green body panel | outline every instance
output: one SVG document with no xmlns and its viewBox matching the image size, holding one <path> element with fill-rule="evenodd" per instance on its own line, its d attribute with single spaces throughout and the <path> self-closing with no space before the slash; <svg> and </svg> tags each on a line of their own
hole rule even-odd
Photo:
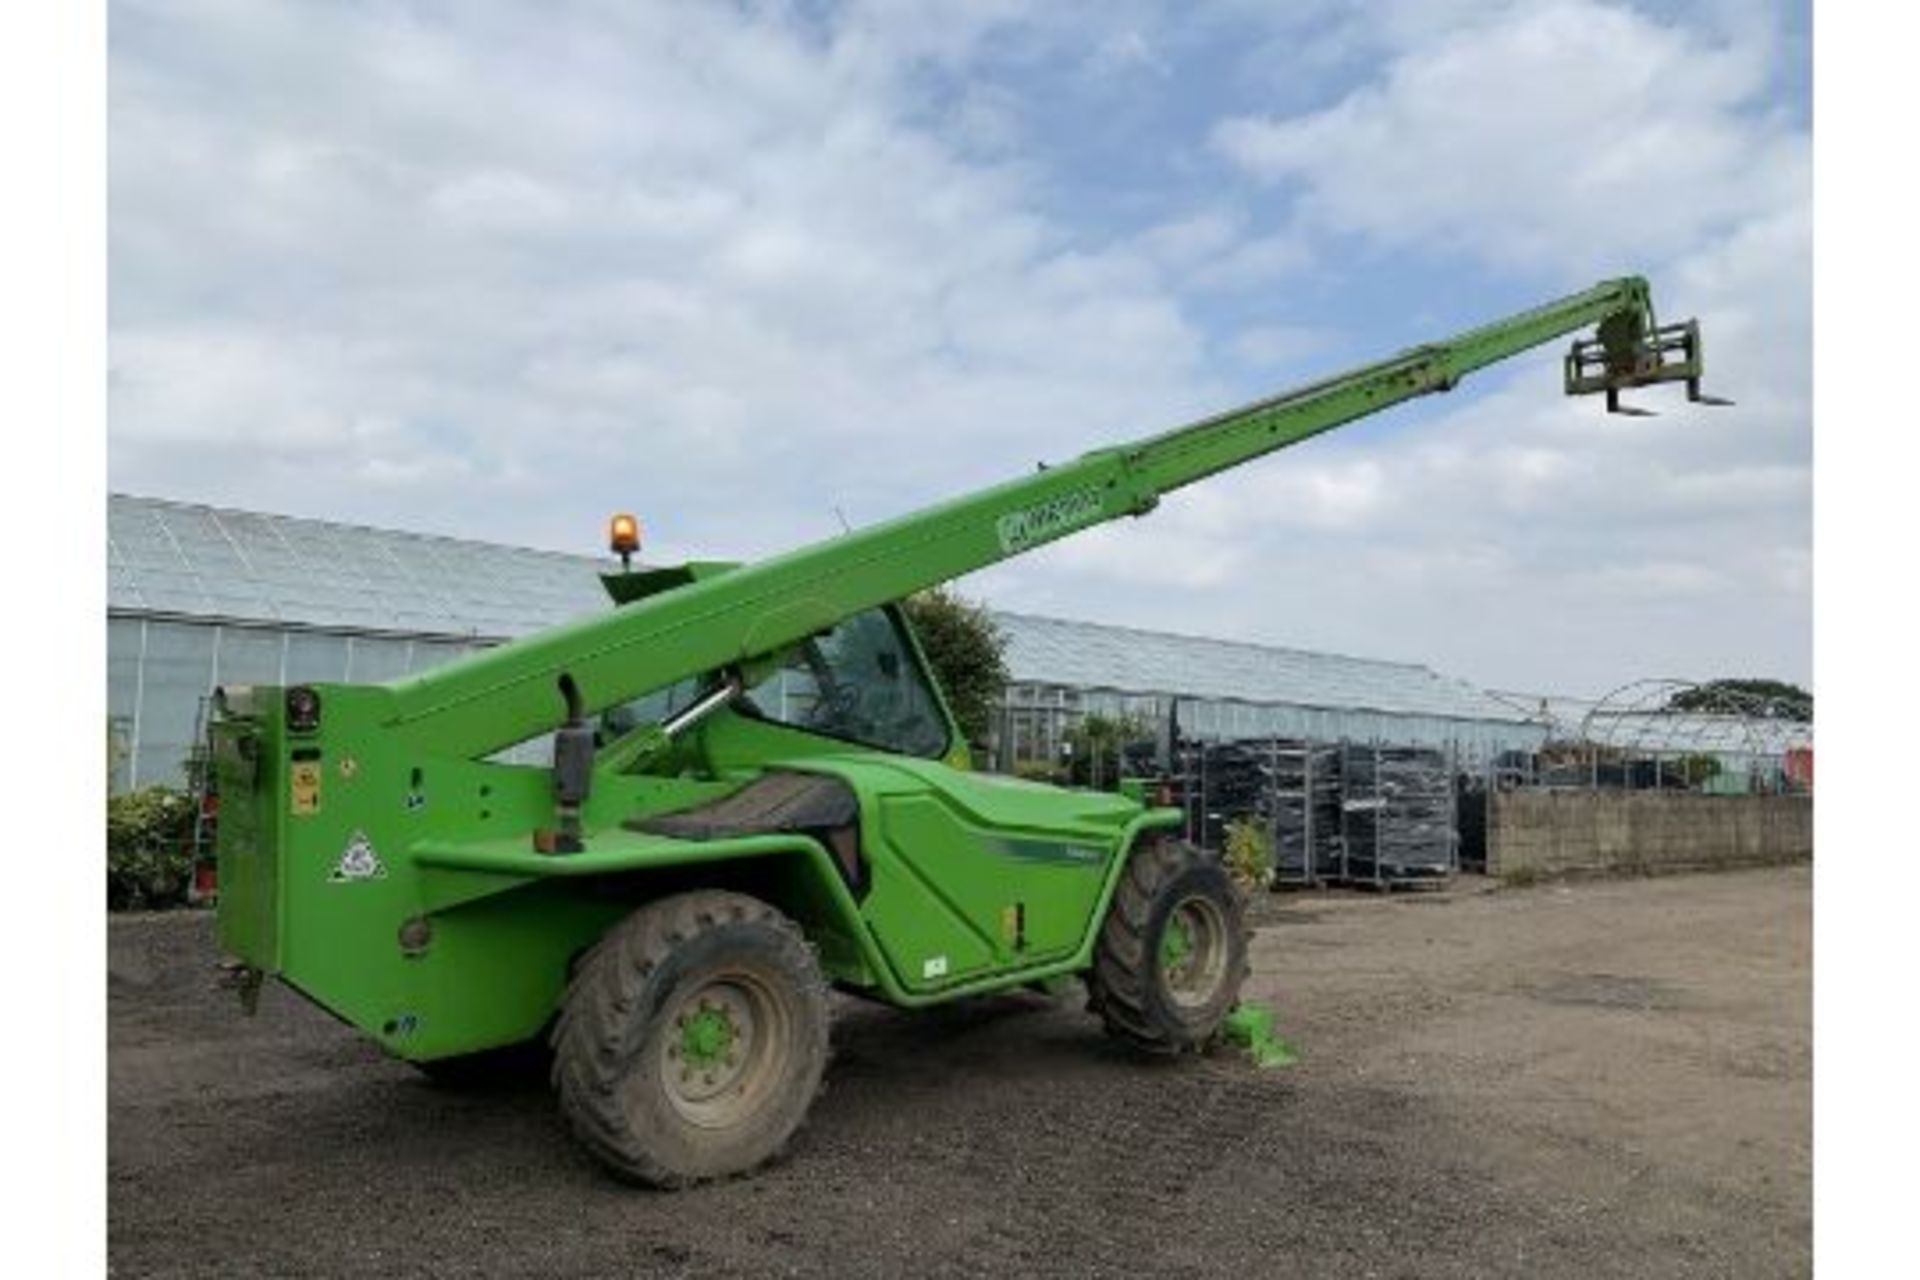
<svg viewBox="0 0 1920 1280">
<path fill-rule="evenodd" d="M 973 774 L 936 686 L 932 695 L 946 732 L 936 760 L 893 754 L 752 715 L 736 696 L 814 637 L 865 611 L 1107 520 L 1151 510 L 1162 493 L 1456 381 L 1467 372 L 1614 314 L 1653 329 L 1645 282 L 1630 278 L 1235 412 L 1075 461 L 753 565 L 702 564 L 609 577 L 612 610 L 383 687 L 318 685 L 319 726 L 295 732 L 280 689 L 222 690 L 213 734 L 220 799 L 220 942 L 232 956 L 285 981 L 404 1057 L 424 1060 L 512 1043 L 538 1034 L 558 1010 L 573 965 L 612 923 L 652 897 L 718 885 L 762 896 L 801 924 L 833 981 L 909 1008 L 1084 971 L 1129 849 L 1143 831 L 1177 825 L 1181 814 L 1127 798 Z M 770 829 L 699 840 L 644 833 L 629 824 L 719 801 L 772 770 L 833 777 L 853 793 L 864 874 L 855 879 L 814 835 Z M 642 725 L 600 746 L 578 821 L 581 850 L 552 854 L 558 770 L 486 762 L 483 757 L 561 726 L 571 687 L 579 710 L 596 714 L 688 678 L 703 681 L 702 717 Z M 926 666 L 908 629 L 905 662 Z"/>
<path fill-rule="evenodd" d="M 1105 885 L 1139 824 L 1177 822 L 1178 815 L 1165 810 L 1155 817 L 1123 798 L 1092 792 L 1072 792 L 952 769 L 944 764 L 875 755 L 808 760 L 800 767 L 842 778 L 860 798 L 862 845 L 871 867 L 871 885 L 861 913 L 900 988 L 923 996 L 970 984 L 995 973 L 1053 962 L 1071 956 L 1088 934 L 1091 914 L 1103 903 Z"/>
</svg>

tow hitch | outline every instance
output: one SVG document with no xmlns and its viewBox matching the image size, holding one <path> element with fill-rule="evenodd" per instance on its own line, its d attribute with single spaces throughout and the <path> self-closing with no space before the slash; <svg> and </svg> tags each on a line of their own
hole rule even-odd
<svg viewBox="0 0 1920 1280">
<path fill-rule="evenodd" d="M 229 958 L 220 962 L 219 986 L 237 993 L 243 1014 L 250 1017 L 256 1015 L 260 992 L 265 976 L 263 971 L 240 961 Z"/>
</svg>

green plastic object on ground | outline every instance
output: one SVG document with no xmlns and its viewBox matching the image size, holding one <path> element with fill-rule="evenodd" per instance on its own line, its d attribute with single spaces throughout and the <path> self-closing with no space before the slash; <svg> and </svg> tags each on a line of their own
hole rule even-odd
<svg viewBox="0 0 1920 1280">
<path fill-rule="evenodd" d="M 1267 1006 L 1242 1002 L 1231 1011 L 1222 1026 L 1222 1034 L 1228 1042 L 1246 1049 L 1255 1065 L 1262 1069 L 1295 1065 L 1299 1061 L 1297 1049 L 1275 1031 L 1276 1012 Z"/>
<path fill-rule="evenodd" d="M 1698 329 L 1657 326 L 1646 281 L 1628 277 L 1199 422 L 1013 476 L 1006 482 L 752 564 L 637 565 L 639 522 L 627 515 L 612 524 L 609 610 L 389 684 L 226 687 L 215 694 L 212 749 L 219 802 L 219 938 L 247 984 L 273 976 L 437 1079 L 466 1079 L 481 1065 L 549 1053 L 560 1108 L 583 1147 L 621 1178 L 668 1188 L 741 1173 L 779 1153 L 806 1115 L 827 1063 L 830 989 L 912 1009 L 1079 976 L 1106 1031 L 1148 1053 L 1195 1053 L 1220 1034 L 1247 970 L 1242 905 L 1219 858 L 1175 837 L 1184 814 L 1128 796 L 1069 790 L 971 772 L 967 747 L 897 601 L 1103 523 L 1150 513 L 1164 494 L 1460 381 L 1466 374 L 1593 324 L 1600 335 L 1568 356 L 1567 389 L 1578 394 L 1700 376 Z M 551 766 L 519 762 L 539 743 Z"/>
</svg>

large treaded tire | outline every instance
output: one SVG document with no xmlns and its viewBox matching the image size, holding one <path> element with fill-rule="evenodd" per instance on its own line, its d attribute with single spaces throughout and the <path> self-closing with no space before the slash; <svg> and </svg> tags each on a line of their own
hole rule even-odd
<svg viewBox="0 0 1920 1280">
<path fill-rule="evenodd" d="M 1086 974 L 1090 1010 L 1100 1016 L 1108 1033 L 1152 1053 L 1169 1054 L 1203 1050 L 1218 1036 L 1222 1023 L 1236 1003 L 1248 969 L 1243 902 L 1219 859 L 1182 840 L 1152 837 L 1136 846 L 1117 886 L 1096 947 L 1093 968 Z M 1165 960 L 1168 930 L 1178 915 L 1183 938 L 1194 921 L 1212 921 L 1218 957 L 1176 995 Z"/>
<path fill-rule="evenodd" d="M 622 1179 L 660 1188 L 675 1188 L 746 1172 L 777 1156 L 803 1121 L 820 1084 L 828 1053 L 829 1014 L 826 984 L 798 926 L 766 903 L 736 892 L 700 891 L 666 898 L 640 909 L 609 931 L 577 969 L 553 1035 L 553 1078 L 562 1111 L 575 1137 L 594 1158 Z M 712 1019 L 700 1010 L 725 1007 L 730 1029 L 723 1039 L 744 1061 L 704 1059 L 721 1077 L 718 1091 L 708 1073 L 703 1097 L 698 1066 L 683 1075 L 694 1040 L 675 1016 Z M 716 1052 L 708 1042 L 699 1042 L 698 1053 Z"/>
</svg>

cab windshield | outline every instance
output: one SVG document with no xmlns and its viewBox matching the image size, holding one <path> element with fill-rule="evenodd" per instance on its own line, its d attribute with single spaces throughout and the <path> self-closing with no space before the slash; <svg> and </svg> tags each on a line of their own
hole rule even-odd
<svg viewBox="0 0 1920 1280">
<path fill-rule="evenodd" d="M 831 737 L 924 758 L 938 758 L 948 749 L 948 732 L 940 704 L 906 637 L 888 610 L 876 609 L 852 616 L 829 631 L 800 644 L 788 664 L 746 691 L 741 700 L 742 709 L 761 718 Z"/>
</svg>

